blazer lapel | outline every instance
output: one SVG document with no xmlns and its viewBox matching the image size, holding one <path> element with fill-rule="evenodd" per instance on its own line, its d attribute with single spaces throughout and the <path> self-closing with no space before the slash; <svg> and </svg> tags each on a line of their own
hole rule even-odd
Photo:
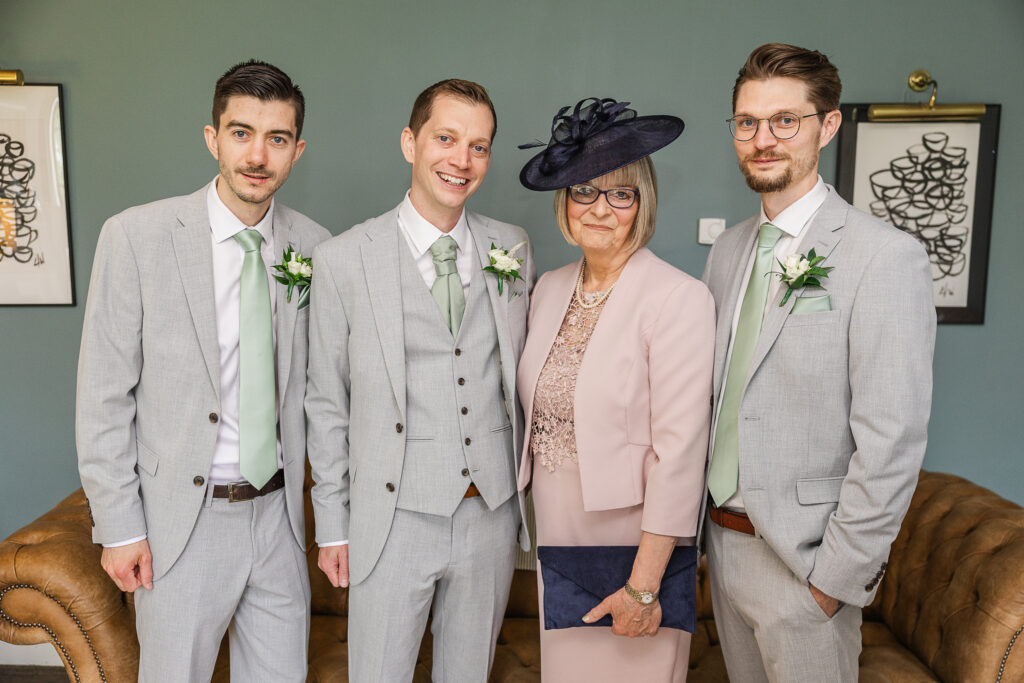
<svg viewBox="0 0 1024 683">
<path fill-rule="evenodd" d="M 722 304 L 717 313 L 718 324 L 716 334 L 715 365 L 714 369 L 713 390 L 715 397 L 719 396 L 723 382 L 727 353 L 733 330 L 732 322 L 735 315 L 736 305 L 742 288 L 746 286 L 744 279 L 745 270 L 758 232 L 757 217 L 733 229 L 742 231 L 737 247 L 726 257 L 731 260 L 726 271 L 731 274 Z"/>
<path fill-rule="evenodd" d="M 211 383 L 219 401 L 220 395 L 220 360 L 217 333 L 215 295 L 214 291 L 211 231 L 206 203 L 206 187 L 190 196 L 188 203 L 178 213 L 179 228 L 171 236 L 182 284 Z"/>
<path fill-rule="evenodd" d="M 385 364 L 398 408 L 404 421 L 406 402 L 406 388 L 404 330 L 401 283 L 399 269 L 398 248 L 408 248 L 398 234 L 397 208 L 380 217 L 374 226 L 369 228 L 360 248 L 370 301 Z"/>
<path fill-rule="evenodd" d="M 500 296 L 497 291 L 497 275 L 479 270 L 491 264 L 488 254 L 491 244 L 504 248 L 511 248 L 512 245 L 502 245 L 500 236 L 488 220 L 481 216 L 467 212 L 467 223 L 474 242 L 479 268 L 471 277 L 483 277 L 485 283 L 493 314 L 499 346 L 499 353 L 502 364 L 502 376 L 505 400 L 511 417 L 513 414 L 511 398 L 515 396 L 515 370 L 517 363 L 512 344 L 510 326 L 508 318 L 508 301 L 509 291 L 506 287 Z"/>
<path fill-rule="evenodd" d="M 293 291 L 293 301 L 287 302 L 287 286 L 279 284 L 270 273 L 269 268 L 273 263 L 267 264 L 270 283 L 276 298 L 277 371 L 279 401 L 283 404 L 289 379 L 297 312 L 298 294 Z M 275 260 L 278 253 L 282 254 L 289 246 L 298 250 L 291 223 L 275 202 L 275 208 L 272 227 L 274 244 Z"/>
<path fill-rule="evenodd" d="M 829 266 L 828 258 L 842 237 L 840 230 L 845 224 L 849 208 L 830 187 L 829 195 L 808 227 L 808 233 L 800 244 L 800 252 L 806 254 L 813 248 L 817 255 L 826 257 L 823 266 Z M 752 377 L 778 337 L 795 303 L 803 288 L 793 292 L 784 306 L 779 305 L 787 290 L 787 286 L 780 286 L 766 312 L 760 335 L 756 344 L 748 378 Z M 825 283 L 827 289 L 827 279 Z"/>
</svg>

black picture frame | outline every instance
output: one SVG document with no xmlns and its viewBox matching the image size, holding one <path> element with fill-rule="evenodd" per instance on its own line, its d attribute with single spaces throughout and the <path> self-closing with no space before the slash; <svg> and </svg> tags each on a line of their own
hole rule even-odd
<svg viewBox="0 0 1024 683">
<path fill-rule="evenodd" d="M 921 118 L 896 121 L 868 121 L 869 104 L 841 104 L 843 120 L 839 134 L 835 184 L 840 195 L 854 206 L 916 236 L 925 246 L 932 262 L 937 318 L 939 323 L 984 324 L 984 316 L 1000 112 L 999 104 L 986 104 L 984 117 L 976 119 Z"/>
<path fill-rule="evenodd" d="M 63 87 L 58 82 L 0 86 L 0 306 L 76 306 L 67 165 Z"/>
</svg>

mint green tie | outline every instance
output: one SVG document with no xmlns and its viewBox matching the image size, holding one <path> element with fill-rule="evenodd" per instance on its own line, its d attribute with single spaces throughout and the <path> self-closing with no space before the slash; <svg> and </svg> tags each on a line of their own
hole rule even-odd
<svg viewBox="0 0 1024 683">
<path fill-rule="evenodd" d="M 261 489 L 277 471 L 276 424 L 276 388 L 271 305 L 266 267 L 259 251 L 263 237 L 257 230 L 245 229 L 233 236 L 245 251 L 240 281 L 239 370 L 239 453 L 241 473 L 249 483 Z"/>
<path fill-rule="evenodd" d="M 733 345 L 715 433 L 714 447 L 708 481 L 708 488 L 716 504 L 720 506 L 736 492 L 738 484 L 738 410 L 762 324 L 769 286 L 775 246 L 783 233 L 779 228 L 767 222 L 761 225 L 754 263 L 743 299 L 739 316 L 734 334 Z"/>
<path fill-rule="evenodd" d="M 453 336 L 457 336 L 464 314 L 466 306 L 462 283 L 457 269 L 456 262 L 457 243 L 451 236 L 445 235 L 435 241 L 430 248 L 437 277 L 431 289 L 431 293 L 441 312 Z"/>
</svg>

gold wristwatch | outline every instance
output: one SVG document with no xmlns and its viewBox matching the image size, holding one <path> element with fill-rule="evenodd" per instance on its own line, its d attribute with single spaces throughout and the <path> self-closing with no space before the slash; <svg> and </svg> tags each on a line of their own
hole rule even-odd
<svg viewBox="0 0 1024 683">
<path fill-rule="evenodd" d="M 645 606 L 653 604 L 658 598 L 658 592 L 643 591 L 639 591 L 632 587 L 627 581 L 624 587 L 627 594 L 641 604 Z"/>
</svg>

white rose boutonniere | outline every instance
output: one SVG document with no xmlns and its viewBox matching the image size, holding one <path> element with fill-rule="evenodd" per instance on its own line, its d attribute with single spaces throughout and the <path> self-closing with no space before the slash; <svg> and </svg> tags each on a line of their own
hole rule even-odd
<svg viewBox="0 0 1024 683">
<path fill-rule="evenodd" d="M 288 286 L 287 301 L 290 303 L 294 290 L 298 293 L 298 306 L 300 310 L 309 303 L 309 293 L 311 284 L 312 266 L 312 258 L 304 258 L 301 253 L 295 252 L 290 245 L 283 253 L 282 263 L 274 265 L 272 268 L 282 274 L 273 276 L 275 280 Z"/>
<path fill-rule="evenodd" d="M 498 278 L 497 282 L 499 295 L 503 294 L 503 286 L 507 281 L 509 285 L 509 300 L 515 298 L 519 293 L 513 293 L 511 285 L 515 280 L 523 280 L 518 270 L 525 259 L 518 259 L 513 256 L 518 249 L 524 245 L 525 241 L 515 245 L 510 251 L 497 247 L 492 243 L 488 253 L 490 265 L 483 268 L 482 271 L 494 273 Z"/>
<path fill-rule="evenodd" d="M 781 282 L 787 285 L 788 289 L 779 305 L 784 306 L 793 292 L 803 287 L 822 287 L 820 279 L 826 279 L 833 267 L 822 267 L 817 265 L 826 258 L 816 254 L 812 248 L 806 256 L 798 253 L 789 255 L 784 260 L 777 260 L 783 272 L 773 274 L 779 275 Z"/>
</svg>

